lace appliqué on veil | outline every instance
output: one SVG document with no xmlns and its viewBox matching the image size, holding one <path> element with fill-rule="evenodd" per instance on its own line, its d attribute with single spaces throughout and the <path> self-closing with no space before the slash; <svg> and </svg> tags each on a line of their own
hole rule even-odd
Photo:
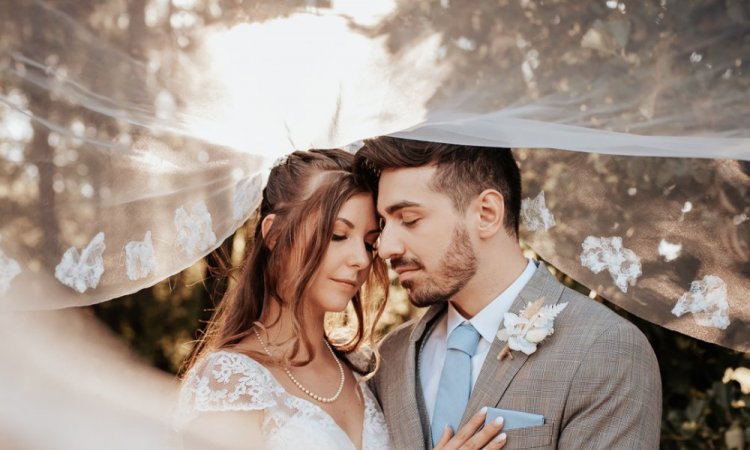
<svg viewBox="0 0 750 450">
<path fill-rule="evenodd" d="M 125 245 L 127 277 L 131 280 L 137 280 L 146 277 L 154 271 L 156 267 L 156 262 L 153 245 L 151 237 L 151 231 L 147 231 L 143 241 L 132 241 Z"/>
<path fill-rule="evenodd" d="M 521 218 L 524 224 L 529 231 L 536 231 L 543 228 L 546 231 L 555 226 L 556 222 L 553 214 L 546 206 L 544 191 L 541 191 L 534 199 L 526 198 L 522 200 L 521 211 Z"/>
<path fill-rule="evenodd" d="M 633 251 L 622 246 L 622 238 L 618 236 L 612 237 L 601 237 L 587 236 L 582 245 L 583 251 L 580 258 L 582 265 L 597 273 L 607 269 L 618 288 L 623 292 L 627 292 L 628 284 L 635 286 L 637 278 L 642 274 L 640 258 Z"/>
<path fill-rule="evenodd" d="M 678 301 L 672 311 L 674 315 L 679 317 L 686 313 L 692 313 L 696 323 L 702 326 L 716 328 L 724 330 L 731 324 L 728 315 L 727 285 L 720 277 L 709 275 L 700 280 L 692 281 L 690 291 L 683 294 Z"/>
<path fill-rule="evenodd" d="M 303 448 L 308 449 L 353 449 L 354 445 L 346 434 L 322 408 L 307 400 L 287 393 L 266 368 L 246 355 L 225 351 L 218 351 L 209 355 L 189 372 L 182 385 L 176 419 L 176 426 L 183 429 L 202 412 L 263 410 L 264 415 L 262 428 L 266 449 L 276 449 Z M 361 383 L 365 404 L 362 441 L 364 449 L 389 449 L 389 436 L 383 415 L 370 391 Z"/>
<path fill-rule="evenodd" d="M 175 211 L 174 222 L 177 233 L 177 241 L 187 255 L 192 255 L 199 251 L 204 251 L 216 243 L 217 239 L 212 228 L 212 219 L 205 203 L 202 201 L 194 204 L 189 214 L 184 207 L 180 207 Z"/>
<path fill-rule="evenodd" d="M 72 288 L 78 292 L 83 293 L 89 288 L 95 288 L 98 284 L 101 277 L 104 271 L 104 264 L 102 255 L 106 247 L 104 242 L 105 236 L 103 232 L 99 232 L 79 255 L 78 250 L 74 247 L 70 247 L 64 254 L 60 262 L 55 269 L 55 276 L 61 283 Z"/>
</svg>

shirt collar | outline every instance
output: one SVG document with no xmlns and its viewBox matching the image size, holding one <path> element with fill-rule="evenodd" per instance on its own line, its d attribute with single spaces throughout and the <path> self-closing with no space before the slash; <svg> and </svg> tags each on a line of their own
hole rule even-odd
<svg viewBox="0 0 750 450">
<path fill-rule="evenodd" d="M 517 279 L 470 320 L 468 322 L 478 331 L 482 338 L 491 343 L 494 339 L 497 332 L 503 320 L 504 315 L 510 308 L 513 302 L 523 289 L 528 282 L 532 277 L 537 268 L 536 264 L 532 260 L 528 260 L 527 266 Z M 456 309 L 450 301 L 447 313 L 447 331 L 446 338 L 457 327 L 466 320 Z"/>
</svg>

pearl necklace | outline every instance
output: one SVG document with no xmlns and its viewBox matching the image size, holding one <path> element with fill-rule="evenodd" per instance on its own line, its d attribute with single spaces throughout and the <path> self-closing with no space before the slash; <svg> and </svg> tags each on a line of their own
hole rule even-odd
<svg viewBox="0 0 750 450">
<path fill-rule="evenodd" d="M 326 346 L 337 363 L 340 375 L 340 382 L 336 393 L 331 397 L 323 397 L 312 392 L 301 384 L 292 374 L 286 366 L 284 370 L 289 379 L 304 393 L 315 400 L 322 403 L 331 403 L 338 399 L 343 389 L 345 381 L 345 376 L 343 367 L 327 340 L 323 339 Z M 252 328 L 260 344 L 264 351 L 269 357 L 274 358 L 262 339 L 256 328 Z"/>
</svg>

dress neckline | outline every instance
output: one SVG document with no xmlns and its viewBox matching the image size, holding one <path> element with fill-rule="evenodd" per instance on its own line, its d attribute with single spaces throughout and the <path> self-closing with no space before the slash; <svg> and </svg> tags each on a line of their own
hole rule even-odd
<svg viewBox="0 0 750 450">
<path fill-rule="evenodd" d="M 353 371 L 351 372 L 354 377 L 360 393 L 363 399 L 361 441 L 359 446 L 356 445 L 349 434 L 342 428 L 330 414 L 318 405 L 308 399 L 290 393 L 277 379 L 269 369 L 248 355 L 240 352 L 236 352 L 228 350 L 220 350 L 216 352 L 230 353 L 240 355 L 246 358 L 259 367 L 270 379 L 276 386 L 276 388 L 280 389 L 288 396 L 296 400 L 312 407 L 341 432 L 355 450 L 364 450 L 366 428 L 368 420 L 367 413 L 369 402 L 373 401 L 362 386 L 362 382 L 359 375 Z"/>
</svg>

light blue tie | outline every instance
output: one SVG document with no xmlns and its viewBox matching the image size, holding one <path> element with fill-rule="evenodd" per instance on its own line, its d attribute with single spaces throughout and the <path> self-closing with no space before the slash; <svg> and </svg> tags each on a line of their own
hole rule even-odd
<svg viewBox="0 0 750 450">
<path fill-rule="evenodd" d="M 471 394 L 471 359 L 475 352 L 481 336 L 472 325 L 465 322 L 452 331 L 448 339 L 445 362 L 441 374 L 431 428 L 433 445 L 437 443 L 442 435 L 446 424 L 450 425 L 455 434 Z"/>
</svg>

